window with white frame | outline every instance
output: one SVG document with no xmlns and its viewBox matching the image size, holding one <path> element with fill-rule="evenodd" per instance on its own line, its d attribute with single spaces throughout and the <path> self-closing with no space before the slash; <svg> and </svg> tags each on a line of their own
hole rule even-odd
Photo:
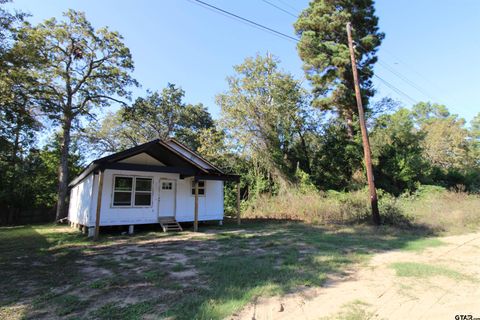
<svg viewBox="0 0 480 320">
<path fill-rule="evenodd" d="M 152 178 L 126 176 L 114 176 L 113 199 L 113 207 L 140 207 L 151 206 L 152 192 Z"/>
<path fill-rule="evenodd" d="M 205 182 L 206 181 L 200 180 L 198 182 L 198 195 L 201 196 L 205 196 L 206 193 L 205 184 L 206 186 Z M 195 195 L 195 181 L 192 181 L 192 187 L 191 194 L 194 195 Z"/>
</svg>

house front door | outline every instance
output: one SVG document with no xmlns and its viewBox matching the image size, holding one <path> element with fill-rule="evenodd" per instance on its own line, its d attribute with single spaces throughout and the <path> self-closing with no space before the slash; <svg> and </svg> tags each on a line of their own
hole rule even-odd
<svg viewBox="0 0 480 320">
<path fill-rule="evenodd" d="M 176 185 L 175 180 L 160 179 L 159 205 L 159 217 L 174 217 L 175 213 L 176 205 L 175 206 L 176 198 Z"/>
</svg>

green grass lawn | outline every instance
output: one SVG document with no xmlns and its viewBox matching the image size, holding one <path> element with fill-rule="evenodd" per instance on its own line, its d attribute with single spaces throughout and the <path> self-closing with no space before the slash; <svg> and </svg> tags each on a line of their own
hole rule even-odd
<svg viewBox="0 0 480 320">
<path fill-rule="evenodd" d="M 456 280 L 465 280 L 476 281 L 476 279 L 468 275 L 459 272 L 447 267 L 438 265 L 433 265 L 424 263 L 408 262 L 398 262 L 390 265 L 396 272 L 396 276 L 405 277 L 428 278 L 438 276 L 442 276 Z"/>
<path fill-rule="evenodd" d="M 328 229 L 299 223 L 266 221 L 262 222 L 246 222 L 240 227 L 228 224 L 222 227 L 207 226 L 200 229 L 203 233 L 194 236 L 190 233 L 165 234 L 159 231 L 138 233 L 134 236 L 104 235 L 99 242 L 91 242 L 74 230 L 66 227 L 46 225 L 0 228 L 0 317 L 42 319 L 60 318 L 81 319 L 139 319 L 148 315 L 161 318 L 170 316 L 174 319 L 222 319 L 238 311 L 255 297 L 285 293 L 307 287 L 321 286 L 330 275 L 343 272 L 349 267 L 366 262 L 372 253 L 387 250 L 422 250 L 427 247 L 441 245 L 437 239 L 424 237 L 420 234 L 402 232 L 392 229 L 363 227 Z"/>
</svg>

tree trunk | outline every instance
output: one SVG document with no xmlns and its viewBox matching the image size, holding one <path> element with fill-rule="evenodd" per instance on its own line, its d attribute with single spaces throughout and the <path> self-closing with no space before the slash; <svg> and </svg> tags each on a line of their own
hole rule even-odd
<svg viewBox="0 0 480 320">
<path fill-rule="evenodd" d="M 353 117 L 353 113 L 351 109 L 346 109 L 344 112 L 344 116 L 346 123 L 347 135 L 350 140 L 353 140 L 354 136 Z"/>
<path fill-rule="evenodd" d="M 15 187 L 17 184 L 16 180 L 17 176 L 17 155 L 19 150 L 20 142 L 20 133 L 22 124 L 21 120 L 17 118 L 17 125 L 15 129 L 15 138 L 11 156 L 11 169 L 12 174 L 10 184 L 10 195 L 11 193 L 14 197 L 16 196 L 16 192 Z"/>
<path fill-rule="evenodd" d="M 58 193 L 56 215 L 56 221 L 63 218 L 67 216 L 66 205 L 66 199 L 68 191 L 68 164 L 69 150 L 71 138 L 71 129 L 72 117 L 67 114 L 64 114 L 62 127 L 63 133 L 61 139 L 61 149 L 60 162 L 58 172 Z"/>
<path fill-rule="evenodd" d="M 17 159 L 17 155 L 19 150 L 20 138 L 20 133 L 22 124 L 21 120 L 17 118 L 17 125 L 15 129 L 15 138 L 12 152 L 11 159 L 12 170 L 14 173 L 16 169 Z"/>
<path fill-rule="evenodd" d="M 309 174 L 311 174 L 310 160 L 308 149 L 304 136 L 301 132 L 300 130 L 298 131 L 301 143 L 301 146 L 304 154 L 306 165 L 306 172 Z"/>
</svg>

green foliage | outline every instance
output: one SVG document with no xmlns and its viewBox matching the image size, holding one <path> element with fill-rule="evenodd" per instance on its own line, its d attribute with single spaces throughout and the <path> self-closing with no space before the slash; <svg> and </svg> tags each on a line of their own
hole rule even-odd
<svg viewBox="0 0 480 320">
<path fill-rule="evenodd" d="M 468 151 L 467 143 L 468 131 L 464 127 L 465 123 L 465 119 L 460 119 L 455 115 L 450 115 L 444 106 L 440 106 L 439 116 L 433 117 L 420 118 L 420 123 L 421 129 L 426 135 L 423 146 L 425 158 L 433 165 L 443 169 L 460 168 L 464 167 Z M 414 106 L 413 113 L 415 114 L 417 106 Z"/>
<path fill-rule="evenodd" d="M 346 23 L 351 21 L 353 28 L 353 36 L 355 41 L 361 45 L 355 48 L 359 72 L 359 79 L 365 106 L 369 105 L 367 100 L 373 95 L 374 91 L 370 80 L 373 74 L 373 66 L 377 59 L 375 53 L 385 35 L 378 30 L 378 21 L 372 0 L 362 1 L 340 0 L 316 0 L 309 3 L 309 7 L 302 12 L 294 26 L 297 33 L 301 38 L 297 48 L 304 65 L 305 72 L 313 87 L 314 105 L 324 110 L 334 110 L 345 122 L 350 136 L 353 136 L 353 116 L 356 107 L 352 72 L 346 32 Z"/>
<path fill-rule="evenodd" d="M 410 112 L 406 109 L 401 109 L 393 114 L 380 116 L 376 121 L 371 137 L 373 154 L 376 159 L 375 170 L 376 186 L 396 195 L 400 194 L 406 190 L 414 190 L 419 182 L 424 181 L 425 177 L 428 173 L 428 165 L 422 155 L 423 150 L 421 145 L 424 138 L 424 133 L 416 130 Z"/>
<path fill-rule="evenodd" d="M 214 131 L 214 122 L 209 112 L 202 104 L 192 105 L 183 103 L 185 92 L 173 84 L 169 84 L 160 92 L 148 92 L 147 97 L 139 97 L 131 106 L 127 105 L 115 113 L 107 113 L 101 122 L 94 122 L 84 131 L 84 137 L 88 143 L 95 146 L 98 154 L 113 153 L 159 138 L 165 139 L 172 136 L 195 151 L 202 145 L 201 138 L 204 131 Z"/>
<path fill-rule="evenodd" d="M 36 79 L 31 76 L 30 69 L 40 65 L 40 60 L 31 54 L 33 46 L 23 43 L 20 39 L 21 32 L 19 30 L 26 15 L 18 12 L 12 14 L 3 7 L 7 1 L 1 0 L 0 5 L 0 178 L 2 185 L 0 192 L 0 221 L 9 216 L 6 220 L 11 223 L 14 218 L 11 212 L 32 204 L 29 197 L 30 189 L 28 178 L 32 173 L 31 165 L 27 159 L 30 150 L 36 142 L 35 136 L 42 126 L 36 115 L 38 104 L 33 95 L 36 85 Z"/>
<path fill-rule="evenodd" d="M 447 192 L 447 191 L 448 190 L 443 187 L 434 185 L 420 185 L 414 193 L 413 196 L 421 198 L 424 198 L 433 196 L 441 194 Z"/>
<path fill-rule="evenodd" d="M 302 193 L 306 193 L 315 191 L 317 190 L 314 184 L 312 183 L 310 175 L 301 169 L 297 165 L 297 168 L 295 172 L 295 176 L 298 190 Z"/>
<path fill-rule="evenodd" d="M 63 124 L 74 119 L 78 116 L 89 115 L 93 107 L 105 107 L 118 100 L 115 97 L 128 97 L 130 93 L 126 90 L 129 85 L 135 85 L 136 81 L 129 75 L 133 68 L 133 61 L 129 49 L 124 45 L 122 36 L 117 32 L 111 31 L 107 28 L 102 28 L 95 30 L 84 13 L 70 10 L 64 13 L 65 20 L 59 21 L 54 18 L 47 20 L 35 27 L 26 26 L 22 31 L 25 41 L 38 42 L 38 54 L 47 58 L 44 65 L 35 72 L 39 83 L 39 97 L 42 101 L 42 106 L 52 119 L 56 120 Z"/>
<path fill-rule="evenodd" d="M 375 169 L 375 174 L 377 186 L 397 196 L 406 191 L 412 192 L 421 184 L 434 184 L 450 188 L 475 192 L 479 190 L 480 169 L 476 163 L 477 161 L 475 147 L 475 130 L 473 124 L 470 132 L 465 126 L 465 121 L 457 116 L 450 114 L 446 106 L 422 102 L 414 106 L 411 111 L 402 108 L 391 114 L 381 115 L 374 120 L 371 138 Z"/>
<path fill-rule="evenodd" d="M 61 159 L 58 172 L 58 194 L 57 219 L 64 217 L 66 213 L 66 203 L 68 176 L 68 161 L 72 130 L 81 125 L 81 117 L 91 117 L 93 108 L 109 107 L 113 102 L 123 103 L 122 99 L 129 98 L 130 94 L 127 87 L 138 84 L 131 76 L 133 69 L 133 62 L 129 49 L 124 45 L 122 36 L 117 32 L 110 31 L 107 27 L 95 30 L 84 13 L 70 10 L 64 13 L 64 20 L 59 21 L 53 17 L 36 26 L 25 25 L 22 29 L 20 38 L 22 44 L 33 44 L 35 54 L 42 59 L 41 67 L 33 68 L 32 73 L 36 80 L 35 98 L 39 101 L 42 110 L 53 122 L 61 126 Z"/>
<path fill-rule="evenodd" d="M 198 149 L 199 145 L 197 136 L 202 130 L 212 128 L 213 122 L 211 115 L 202 104 L 193 105 L 184 103 L 183 100 L 185 93 L 181 88 L 177 88 L 174 84 L 169 84 L 160 92 L 149 92 L 146 98 L 137 98 L 135 102 L 132 106 L 125 106 L 123 110 L 123 118 L 134 135 L 130 136 L 138 143 L 146 142 L 156 138 L 163 138 L 174 137 L 194 150 Z"/>
<path fill-rule="evenodd" d="M 253 58 L 247 58 L 243 64 L 234 67 L 236 74 L 227 79 L 229 88 L 227 92 L 218 96 L 217 101 L 221 108 L 222 112 L 220 123 L 225 128 L 228 138 L 232 140 L 235 145 L 242 146 L 236 150 L 243 158 L 254 164 L 255 170 L 284 187 L 290 182 L 295 169 L 296 164 L 291 161 L 292 148 L 300 138 L 299 136 L 306 130 L 303 119 L 305 108 L 305 94 L 301 88 L 300 83 L 290 75 L 279 70 L 277 59 L 269 55 L 262 57 L 257 55 Z"/>
<path fill-rule="evenodd" d="M 0 174 L 5 175 L 5 182 L 11 184 L 11 188 L 2 188 L 0 191 L 0 205 L 3 209 L 0 215 L 0 222 L 7 224 L 18 223 L 16 214 L 9 216 L 13 212 L 35 208 L 53 208 L 57 201 L 57 193 L 58 185 L 56 179 L 58 172 L 58 168 L 60 161 L 60 150 L 59 135 L 55 134 L 49 140 L 45 146 L 41 149 L 32 148 L 28 152 L 17 165 L 15 171 L 1 171 Z M 77 143 L 77 139 L 74 139 L 70 153 L 68 165 L 70 171 L 74 177 L 79 174 L 84 163 Z"/>
<path fill-rule="evenodd" d="M 352 178 L 355 172 L 362 168 L 363 153 L 361 144 L 359 142 L 359 136 L 354 140 L 349 139 L 348 135 L 345 130 L 345 126 L 337 121 L 332 121 L 324 127 L 323 134 L 317 137 L 318 142 L 312 161 L 312 179 L 319 188 L 325 190 L 332 189 L 336 190 L 355 189 L 356 185 Z"/>
<path fill-rule="evenodd" d="M 29 196 L 33 198 L 34 203 L 34 207 L 47 208 L 53 208 L 57 200 L 57 191 L 58 185 L 56 179 L 60 162 L 61 151 L 60 148 L 60 138 L 59 134 L 55 134 L 42 149 L 33 151 L 29 156 L 32 166 L 32 170 L 30 179 L 32 187 L 31 193 Z M 68 167 L 72 177 L 77 176 L 81 171 L 84 165 L 84 160 L 81 155 L 80 148 L 78 144 L 78 139 L 74 138 L 72 144 L 68 161 Z"/>
<path fill-rule="evenodd" d="M 137 143 L 135 129 L 129 126 L 123 119 L 123 111 L 121 110 L 115 112 L 107 112 L 101 121 L 93 121 L 82 131 L 81 136 L 84 141 L 89 145 L 94 147 L 92 151 L 99 157 L 103 155 L 118 152 L 129 148 L 133 146 Z"/>
</svg>

